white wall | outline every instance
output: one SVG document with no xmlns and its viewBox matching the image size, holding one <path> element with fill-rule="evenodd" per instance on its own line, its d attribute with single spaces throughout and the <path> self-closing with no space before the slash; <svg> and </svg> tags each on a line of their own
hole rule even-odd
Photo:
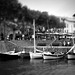
<svg viewBox="0 0 75 75">
<path fill-rule="evenodd" d="M 73 18 L 73 20 L 71 19 L 67 19 L 66 21 L 65 19 L 66 27 L 64 28 L 64 32 L 70 33 L 74 33 L 75 31 L 75 22 Z"/>
</svg>

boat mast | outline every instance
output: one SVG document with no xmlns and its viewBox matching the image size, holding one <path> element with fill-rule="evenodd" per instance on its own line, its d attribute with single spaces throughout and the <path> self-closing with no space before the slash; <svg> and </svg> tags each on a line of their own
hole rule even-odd
<svg viewBox="0 0 75 75">
<path fill-rule="evenodd" d="M 33 28 L 34 34 L 34 53 L 36 53 L 36 48 L 35 37 L 35 19 L 33 19 L 33 24 L 34 30 Z"/>
</svg>

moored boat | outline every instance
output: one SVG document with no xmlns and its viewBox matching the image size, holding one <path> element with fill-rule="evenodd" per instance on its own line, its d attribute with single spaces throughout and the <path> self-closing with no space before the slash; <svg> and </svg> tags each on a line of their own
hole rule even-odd
<svg viewBox="0 0 75 75">
<path fill-rule="evenodd" d="M 0 60 L 9 60 L 21 58 L 20 57 L 21 52 L 17 52 L 15 53 L 14 51 L 11 51 L 7 52 L 2 52 L 4 53 L 0 52 Z"/>
<path fill-rule="evenodd" d="M 35 52 L 29 52 L 31 60 L 32 59 L 43 58 L 42 53 L 42 51 L 37 49 L 36 49 L 35 36 L 35 20 L 33 20 L 34 32 L 34 50 L 33 51 Z M 37 53 L 37 51 L 38 51 L 38 52 Z"/>
<path fill-rule="evenodd" d="M 29 52 L 30 54 L 30 58 L 33 59 L 39 59 L 43 58 L 43 54 L 41 53 L 37 53 Z"/>
<path fill-rule="evenodd" d="M 26 53 L 25 50 L 23 50 L 20 55 L 21 58 L 26 59 L 30 59 L 30 57 L 29 53 Z"/>
<path fill-rule="evenodd" d="M 75 59 L 75 53 L 68 53 L 67 55 L 67 59 Z"/>
<path fill-rule="evenodd" d="M 75 46 L 75 43 L 70 50 L 66 53 L 67 55 L 67 59 L 75 59 L 75 48 L 74 50 Z"/>
<path fill-rule="evenodd" d="M 43 55 L 43 59 L 59 59 L 64 57 L 64 53 L 58 54 L 53 53 L 53 54 L 50 52 L 44 52 Z"/>
</svg>

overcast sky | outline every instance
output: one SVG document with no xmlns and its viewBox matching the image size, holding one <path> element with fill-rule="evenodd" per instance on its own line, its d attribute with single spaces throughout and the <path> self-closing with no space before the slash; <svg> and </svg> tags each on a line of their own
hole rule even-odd
<svg viewBox="0 0 75 75">
<path fill-rule="evenodd" d="M 19 3 L 20 1 L 22 5 L 26 5 L 28 8 L 41 11 L 46 11 L 50 14 L 48 15 L 53 15 L 65 17 L 72 17 L 72 16 L 75 12 L 75 0 L 19 0 Z"/>
</svg>

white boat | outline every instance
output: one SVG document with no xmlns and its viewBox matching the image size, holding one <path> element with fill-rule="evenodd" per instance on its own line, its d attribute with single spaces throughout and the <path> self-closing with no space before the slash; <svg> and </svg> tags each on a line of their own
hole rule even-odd
<svg viewBox="0 0 75 75">
<path fill-rule="evenodd" d="M 67 55 L 67 59 L 75 59 L 75 53 L 68 53 Z"/>
<path fill-rule="evenodd" d="M 37 53 L 37 49 L 36 52 L 29 52 L 30 54 L 30 58 L 33 59 L 38 59 L 43 58 L 43 52 L 39 50 Z"/>
<path fill-rule="evenodd" d="M 75 48 L 74 50 L 75 46 L 75 43 L 74 46 L 66 53 L 67 55 L 67 59 L 75 59 Z"/>
<path fill-rule="evenodd" d="M 59 59 L 64 57 L 64 53 L 58 54 L 53 53 L 53 54 L 50 52 L 44 52 L 43 55 L 43 59 Z"/>
<path fill-rule="evenodd" d="M 29 52 L 31 60 L 32 59 L 34 59 L 43 58 L 42 53 L 42 51 L 41 50 L 37 50 L 36 48 L 35 37 L 35 20 L 33 20 L 34 32 L 34 52 Z M 37 51 L 38 51 L 38 52 L 37 53 Z"/>
<path fill-rule="evenodd" d="M 33 59 L 38 59 L 43 58 L 42 53 L 36 53 L 30 52 L 30 58 Z"/>
<path fill-rule="evenodd" d="M 7 51 L 9 52 L 4 52 L 4 54 L 13 55 L 18 55 L 18 56 L 23 52 L 19 52 L 11 51 Z"/>
<path fill-rule="evenodd" d="M 67 59 L 75 59 L 75 49 L 72 50 L 72 51 L 67 54 Z"/>
</svg>

